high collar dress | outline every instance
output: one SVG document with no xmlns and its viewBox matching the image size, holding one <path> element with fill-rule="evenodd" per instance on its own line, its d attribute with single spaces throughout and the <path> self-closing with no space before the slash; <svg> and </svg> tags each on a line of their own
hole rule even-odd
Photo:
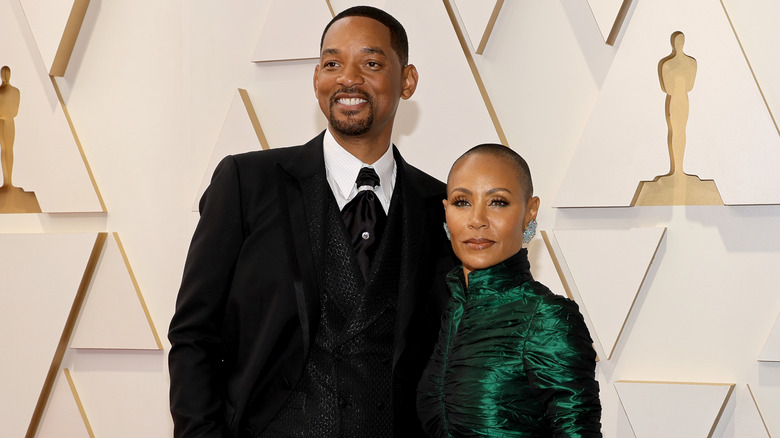
<svg viewBox="0 0 780 438">
<path fill-rule="evenodd" d="M 427 433 L 432 437 L 601 437 L 599 387 L 595 377 L 595 354 L 587 328 L 575 302 L 552 292 L 532 278 L 525 248 L 517 254 L 492 268 L 470 272 L 467 288 L 461 266 L 452 271 L 446 279 L 453 296 L 442 319 L 438 342 L 418 387 L 418 414 Z"/>
</svg>

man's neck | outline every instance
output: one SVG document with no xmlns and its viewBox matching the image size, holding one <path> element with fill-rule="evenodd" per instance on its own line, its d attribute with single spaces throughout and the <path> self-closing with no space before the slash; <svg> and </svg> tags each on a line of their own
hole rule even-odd
<svg viewBox="0 0 780 438">
<path fill-rule="evenodd" d="M 364 163 L 368 164 L 372 164 L 378 160 L 387 150 L 390 144 L 390 133 L 379 135 L 375 135 L 347 136 L 329 129 L 337 143 L 344 149 Z"/>
</svg>

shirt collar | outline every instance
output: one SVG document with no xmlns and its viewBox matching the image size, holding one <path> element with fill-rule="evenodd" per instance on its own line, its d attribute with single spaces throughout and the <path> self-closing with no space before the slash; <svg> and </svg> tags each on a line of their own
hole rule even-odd
<svg viewBox="0 0 780 438">
<path fill-rule="evenodd" d="M 395 181 L 393 177 L 395 165 L 393 149 L 389 143 L 384 154 L 375 163 L 364 163 L 339 145 L 328 128 L 323 138 L 323 151 L 326 170 L 338 188 L 339 193 L 335 195 L 348 200 L 355 187 L 355 181 L 361 167 L 373 167 L 380 179 L 380 185 L 384 193 L 392 193 Z"/>
</svg>

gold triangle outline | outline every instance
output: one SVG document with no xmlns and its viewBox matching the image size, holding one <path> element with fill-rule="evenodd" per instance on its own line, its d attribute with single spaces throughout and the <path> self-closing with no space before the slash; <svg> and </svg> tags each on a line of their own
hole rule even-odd
<svg viewBox="0 0 780 438">
<path fill-rule="evenodd" d="M 462 50 L 474 77 L 475 82 L 483 99 L 485 105 L 491 119 L 500 141 L 504 145 L 509 146 L 507 139 L 485 86 L 475 62 L 474 58 L 470 51 L 466 37 L 458 22 L 455 12 L 450 0 L 442 0 L 454 30 L 460 43 Z"/>
<path fill-rule="evenodd" d="M 98 233 L 75 296 L 63 330 L 48 371 L 28 427 L 25 438 L 34 438 L 40 426 L 44 410 L 50 398 L 56 378 L 59 373 L 66 350 L 75 328 L 77 320 L 84 303 L 87 291 L 96 270 L 99 258 L 106 241 L 107 232 Z"/>
<path fill-rule="evenodd" d="M 661 244 L 667 232 L 667 227 L 651 227 L 654 228 L 664 228 L 654 249 L 653 253 L 649 260 L 641 281 L 635 293 L 614 343 L 610 349 L 607 356 L 607 360 L 611 360 L 615 350 L 620 341 L 628 319 L 633 311 L 637 299 L 649 272 L 654 262 Z M 559 276 L 569 298 L 573 299 L 569 284 L 566 280 L 559 260 L 553 249 L 550 239 L 546 231 L 542 231 L 542 235 L 544 239 L 552 258 Z M 587 307 L 583 301 L 582 305 L 590 317 L 590 313 L 587 311 Z M 606 349 L 602 342 L 601 346 L 606 354 Z M 598 331 L 596 335 L 598 338 Z M 601 344 L 601 337 L 599 341 Z"/>
<path fill-rule="evenodd" d="M 728 386 L 729 389 L 723 400 L 709 432 L 706 438 L 712 438 L 715 430 L 720 420 L 728 402 L 734 391 L 736 384 L 734 383 L 719 383 L 697 382 L 662 381 L 629 380 L 619 380 L 614 383 L 628 383 L 651 384 L 673 384 L 686 385 L 709 386 Z M 616 391 L 621 405 L 626 413 L 627 413 L 625 406 L 620 397 L 620 391 Z M 636 436 L 633 425 L 631 425 L 631 420 L 629 415 L 628 420 L 634 434 Z"/>
<path fill-rule="evenodd" d="M 79 411 L 83 422 L 90 437 L 91 438 L 96 438 L 92 428 L 88 418 L 82 402 L 77 390 L 71 374 L 68 368 L 64 368 L 63 371 Z"/>
<path fill-rule="evenodd" d="M 751 384 L 746 384 L 749 393 L 753 402 L 754 403 L 758 413 L 768 437 L 771 438 L 771 433 L 767 425 L 763 414 L 761 410 L 757 400 L 750 385 Z"/>
<path fill-rule="evenodd" d="M 90 0 L 75 0 L 70 13 L 62 36 L 49 73 L 50 76 L 64 76 L 82 26 Z"/>
<path fill-rule="evenodd" d="M 113 236 L 116 242 L 123 259 L 125 266 L 130 277 L 148 324 L 157 346 L 157 351 L 163 350 L 163 345 L 156 329 L 150 313 L 131 265 L 125 249 L 121 241 L 117 232 L 112 232 Z"/>
<path fill-rule="evenodd" d="M 101 193 L 99 189 L 93 172 L 90 166 L 80 140 L 78 136 L 74 125 L 55 78 L 50 76 L 51 81 L 67 122 L 72 134 L 82 160 L 87 172 L 103 213 L 107 212 L 106 206 Z"/>
</svg>

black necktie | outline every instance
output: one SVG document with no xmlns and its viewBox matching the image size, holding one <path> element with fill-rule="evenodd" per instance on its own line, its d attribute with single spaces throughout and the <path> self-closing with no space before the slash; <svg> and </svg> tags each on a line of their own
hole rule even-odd
<svg viewBox="0 0 780 438">
<path fill-rule="evenodd" d="M 358 194 L 342 209 L 342 216 L 357 256 L 358 263 L 364 278 L 368 280 L 370 266 L 374 255 L 379 245 L 381 235 L 386 219 L 386 215 L 380 201 L 374 193 L 374 188 L 379 186 L 380 180 L 374 169 L 367 167 L 362 167 L 359 173 L 356 182 L 358 189 Z"/>
</svg>

